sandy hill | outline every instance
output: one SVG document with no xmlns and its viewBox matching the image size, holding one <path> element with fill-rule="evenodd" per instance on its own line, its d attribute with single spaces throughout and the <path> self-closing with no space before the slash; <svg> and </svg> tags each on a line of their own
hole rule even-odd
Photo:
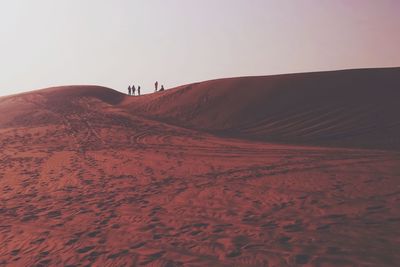
<svg viewBox="0 0 400 267">
<path fill-rule="evenodd" d="M 330 145 L 390 149 L 400 149 L 400 106 L 397 101 L 400 97 L 400 68 L 390 68 L 386 69 L 367 69 L 254 77 L 235 78 L 215 80 L 182 86 L 165 92 L 127 100 L 126 105 L 134 112 L 151 118 L 178 125 L 225 135 L 251 139 L 299 144 Z"/>
<path fill-rule="evenodd" d="M 400 199 L 399 180 L 400 152 L 392 151 L 273 144 L 265 141 L 324 145 L 394 148 L 398 145 L 398 91 L 399 69 L 384 69 L 226 79 L 184 86 L 159 93 L 136 97 L 129 97 L 108 88 L 93 86 L 73 86 L 52 88 L 0 98 L 0 266 L 397 266 L 400 261 Z"/>
<path fill-rule="evenodd" d="M 397 101 L 400 97 L 400 67 L 386 69 L 367 69 L 252 77 L 230 78 L 203 82 L 182 86 L 163 92 L 136 97 L 129 97 L 107 88 L 92 86 L 76 86 L 52 88 L 0 99 L 0 119 L 3 126 L 12 123 L 20 123 L 24 121 L 43 123 L 60 121 L 57 112 L 65 114 L 78 113 L 84 109 L 82 98 L 91 99 L 90 109 L 96 113 L 95 103 L 104 105 L 112 106 L 128 116 L 133 115 L 187 128 L 209 132 L 217 135 L 271 142 L 325 146 L 352 147 L 386 149 L 400 149 L 400 106 Z"/>
<path fill-rule="evenodd" d="M 0 98 L 0 128 L 15 126 L 33 126 L 53 124 L 57 124 L 62 123 L 63 116 L 67 116 L 76 115 L 85 111 L 90 103 L 95 103 L 100 105 L 110 105 L 119 103 L 123 100 L 124 95 L 108 88 L 97 86 L 63 86 L 39 90 L 21 94 L 10 96 Z"/>
</svg>

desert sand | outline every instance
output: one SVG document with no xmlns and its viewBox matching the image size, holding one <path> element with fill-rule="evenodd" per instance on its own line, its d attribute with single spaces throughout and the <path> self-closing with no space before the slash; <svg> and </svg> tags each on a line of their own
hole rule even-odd
<svg viewBox="0 0 400 267">
<path fill-rule="evenodd" d="M 400 141 L 400 68 L 393 68 L 223 79 L 193 84 L 139 97 L 130 97 L 108 88 L 96 86 L 71 86 L 51 88 L 0 98 L 0 266 L 398 266 L 400 259 Z"/>
</svg>

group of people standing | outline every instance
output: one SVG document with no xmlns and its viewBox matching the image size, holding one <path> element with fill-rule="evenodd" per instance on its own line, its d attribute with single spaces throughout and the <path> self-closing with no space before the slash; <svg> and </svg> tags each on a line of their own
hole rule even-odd
<svg viewBox="0 0 400 267">
<path fill-rule="evenodd" d="M 131 95 L 135 96 L 136 94 L 136 89 L 135 85 L 129 85 L 128 88 L 128 94 Z M 163 90 L 165 90 L 164 85 L 163 86 L 162 84 L 160 89 L 158 89 L 158 81 L 156 81 L 154 85 L 155 87 L 155 92 L 165 91 Z M 141 88 L 142 87 L 138 86 L 137 91 L 137 95 L 140 96 L 141 94 Z"/>
<path fill-rule="evenodd" d="M 132 88 L 129 84 L 128 89 L 128 93 L 129 95 L 133 95 L 134 96 L 136 92 L 136 88 L 135 85 L 132 85 Z M 139 97 L 141 93 L 140 92 L 141 88 L 142 87 L 138 86 L 137 91 Z"/>
</svg>

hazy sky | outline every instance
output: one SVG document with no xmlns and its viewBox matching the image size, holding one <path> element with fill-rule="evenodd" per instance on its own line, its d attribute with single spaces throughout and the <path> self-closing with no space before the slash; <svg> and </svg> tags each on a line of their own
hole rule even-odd
<svg viewBox="0 0 400 267">
<path fill-rule="evenodd" d="M 99 84 L 125 92 L 129 83 L 140 84 L 145 92 L 151 92 L 156 79 L 168 88 L 187 83 L 223 77 L 273 74 L 351 68 L 400 66 L 400 1 L 396 0 L 0 0 L 0 95 L 4 95 L 56 85 L 83 84 Z"/>
</svg>

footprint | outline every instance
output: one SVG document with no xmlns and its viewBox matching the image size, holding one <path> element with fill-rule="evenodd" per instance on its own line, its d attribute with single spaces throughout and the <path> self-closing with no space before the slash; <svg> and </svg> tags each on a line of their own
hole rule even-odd
<svg viewBox="0 0 400 267">
<path fill-rule="evenodd" d="M 226 257 L 230 258 L 237 257 L 241 255 L 241 251 L 237 249 L 235 250 L 234 250 L 226 254 Z"/>
<path fill-rule="evenodd" d="M 299 254 L 295 256 L 295 263 L 298 264 L 307 264 L 309 262 L 310 258 L 310 256 L 306 254 Z"/>
<path fill-rule="evenodd" d="M 250 241 L 250 240 L 247 236 L 243 235 L 241 235 L 234 237 L 232 240 L 232 242 L 237 249 L 238 247 L 238 249 L 243 247 L 249 243 Z"/>
<path fill-rule="evenodd" d="M 20 253 L 20 249 L 14 249 L 16 250 L 12 250 L 11 253 L 12 256 L 16 256 Z"/>
<path fill-rule="evenodd" d="M 112 254 L 107 257 L 109 259 L 115 259 L 121 256 L 123 256 L 129 253 L 129 251 L 127 250 L 123 250 L 117 253 L 113 254 Z"/>
<path fill-rule="evenodd" d="M 283 236 L 279 238 L 278 241 L 280 243 L 285 244 L 289 243 L 287 242 L 289 241 L 293 238 L 287 236 Z"/>
<path fill-rule="evenodd" d="M 82 254 L 86 253 L 94 249 L 96 247 L 92 246 L 89 246 L 76 250 L 77 253 Z"/>
<path fill-rule="evenodd" d="M 383 205 L 379 205 L 377 206 L 373 206 L 367 207 L 367 210 L 370 211 L 374 211 L 379 210 L 384 208 L 384 206 Z"/>
<path fill-rule="evenodd" d="M 88 233 L 87 236 L 92 238 L 96 237 L 100 232 L 101 234 L 101 231 L 95 231 Z"/>
<path fill-rule="evenodd" d="M 146 243 L 147 242 L 140 242 L 135 244 L 129 247 L 132 249 L 137 249 L 144 246 Z"/>
<path fill-rule="evenodd" d="M 151 254 L 146 256 L 146 260 L 145 260 L 139 264 L 142 265 L 146 265 L 162 257 L 166 252 L 164 251 L 159 251 L 159 252 Z"/>
<path fill-rule="evenodd" d="M 56 218 L 61 216 L 61 211 L 57 210 L 58 211 L 52 211 L 48 213 L 47 212 L 47 217 L 52 218 Z"/>
<path fill-rule="evenodd" d="M 273 221 L 271 221 L 265 224 L 261 225 L 262 228 L 273 229 L 277 228 L 278 226 L 278 224 Z"/>
<path fill-rule="evenodd" d="M 283 228 L 287 232 L 299 232 L 303 230 L 303 228 L 302 223 L 293 223 L 295 224 L 284 225 Z"/>
<path fill-rule="evenodd" d="M 40 267 L 50 266 L 51 260 L 49 259 L 45 260 L 43 260 L 39 262 L 39 263 L 35 266 Z"/>
<path fill-rule="evenodd" d="M 325 218 L 329 219 L 338 220 L 345 219 L 347 216 L 344 214 L 333 214 L 325 216 Z"/>
<path fill-rule="evenodd" d="M 80 239 L 74 238 L 72 239 L 71 239 L 64 245 L 68 246 L 74 244 L 75 243 Z"/>
<path fill-rule="evenodd" d="M 327 254 L 331 254 L 336 255 L 334 254 L 339 254 L 341 253 L 341 249 L 338 247 L 328 247 L 326 251 Z"/>
<path fill-rule="evenodd" d="M 31 242 L 30 243 L 30 244 L 35 245 L 37 245 L 42 243 L 46 240 L 44 238 L 40 238 L 40 239 L 35 240 Z"/>
<path fill-rule="evenodd" d="M 329 224 L 323 224 L 318 226 L 317 225 L 316 230 L 320 231 L 325 230 L 326 230 L 330 229 L 331 225 Z"/>
</svg>

